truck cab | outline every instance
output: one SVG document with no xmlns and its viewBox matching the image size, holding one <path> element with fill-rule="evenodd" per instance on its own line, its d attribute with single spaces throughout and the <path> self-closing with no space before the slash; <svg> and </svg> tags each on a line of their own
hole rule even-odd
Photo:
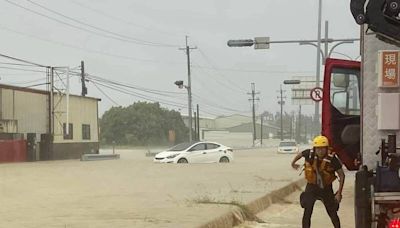
<svg viewBox="0 0 400 228">
<path fill-rule="evenodd" d="M 361 161 L 360 140 L 360 91 L 361 86 L 360 69 L 360 62 L 356 61 L 343 60 L 339 59 L 328 58 L 325 63 L 325 67 L 323 87 L 322 108 L 322 134 L 328 138 L 331 146 L 348 170 L 358 170 Z"/>
</svg>

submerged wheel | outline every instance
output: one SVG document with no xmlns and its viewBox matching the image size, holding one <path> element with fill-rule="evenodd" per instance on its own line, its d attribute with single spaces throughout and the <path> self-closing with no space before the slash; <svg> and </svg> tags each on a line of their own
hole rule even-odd
<svg viewBox="0 0 400 228">
<path fill-rule="evenodd" d="M 188 163 L 187 159 L 183 158 L 180 158 L 177 163 Z"/>
<path fill-rule="evenodd" d="M 225 157 L 221 157 L 219 161 L 221 163 L 229 163 L 229 161 L 230 163 L 229 158 Z"/>
</svg>

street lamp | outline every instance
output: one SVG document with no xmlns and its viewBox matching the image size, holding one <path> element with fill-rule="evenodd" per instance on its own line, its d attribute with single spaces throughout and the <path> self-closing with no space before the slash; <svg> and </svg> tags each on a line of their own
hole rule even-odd
<svg viewBox="0 0 400 228">
<path fill-rule="evenodd" d="M 291 85 L 295 84 L 299 84 L 302 82 L 299 80 L 284 80 L 284 84 L 291 84 Z"/>
<path fill-rule="evenodd" d="M 183 87 L 187 89 L 188 93 L 188 105 L 189 121 L 188 119 L 189 125 L 189 142 L 193 141 L 192 140 L 192 113 L 191 102 L 192 104 L 191 90 L 190 86 L 184 85 L 184 84 L 183 80 L 179 80 L 174 82 L 174 84 L 178 86 L 178 88 L 182 89 Z"/>
</svg>

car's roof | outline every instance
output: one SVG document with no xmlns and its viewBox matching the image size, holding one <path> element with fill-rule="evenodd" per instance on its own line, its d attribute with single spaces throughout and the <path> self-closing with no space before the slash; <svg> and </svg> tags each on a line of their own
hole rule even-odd
<svg viewBox="0 0 400 228">
<path fill-rule="evenodd" d="M 298 144 L 294 141 L 282 141 L 278 144 L 296 144 L 296 145 Z"/>
<path fill-rule="evenodd" d="M 211 143 L 225 146 L 222 144 L 217 142 L 211 141 L 192 141 L 191 143 L 187 142 L 182 142 L 185 143 L 189 143 L 187 144 L 193 145 L 199 143 Z"/>
<path fill-rule="evenodd" d="M 211 143 L 222 144 L 217 142 L 211 141 L 192 141 L 193 145 L 195 143 Z"/>
</svg>

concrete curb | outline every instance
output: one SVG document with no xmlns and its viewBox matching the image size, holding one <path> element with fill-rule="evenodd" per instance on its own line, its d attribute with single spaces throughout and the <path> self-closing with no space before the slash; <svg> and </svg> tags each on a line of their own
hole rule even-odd
<svg viewBox="0 0 400 228">
<path fill-rule="evenodd" d="M 107 160 L 111 160 L 120 159 L 120 155 L 118 154 L 83 154 L 81 157 L 81 161 L 90 161 Z"/>
<path fill-rule="evenodd" d="M 277 190 L 275 190 L 249 203 L 244 206 L 253 216 L 259 213 L 264 210 L 271 205 L 279 201 L 300 188 L 306 184 L 306 179 L 302 178 L 287 185 Z M 199 226 L 199 228 L 230 228 L 234 226 L 238 225 L 249 219 L 249 214 L 241 208 L 236 208 L 225 214 L 211 221 Z"/>
</svg>

